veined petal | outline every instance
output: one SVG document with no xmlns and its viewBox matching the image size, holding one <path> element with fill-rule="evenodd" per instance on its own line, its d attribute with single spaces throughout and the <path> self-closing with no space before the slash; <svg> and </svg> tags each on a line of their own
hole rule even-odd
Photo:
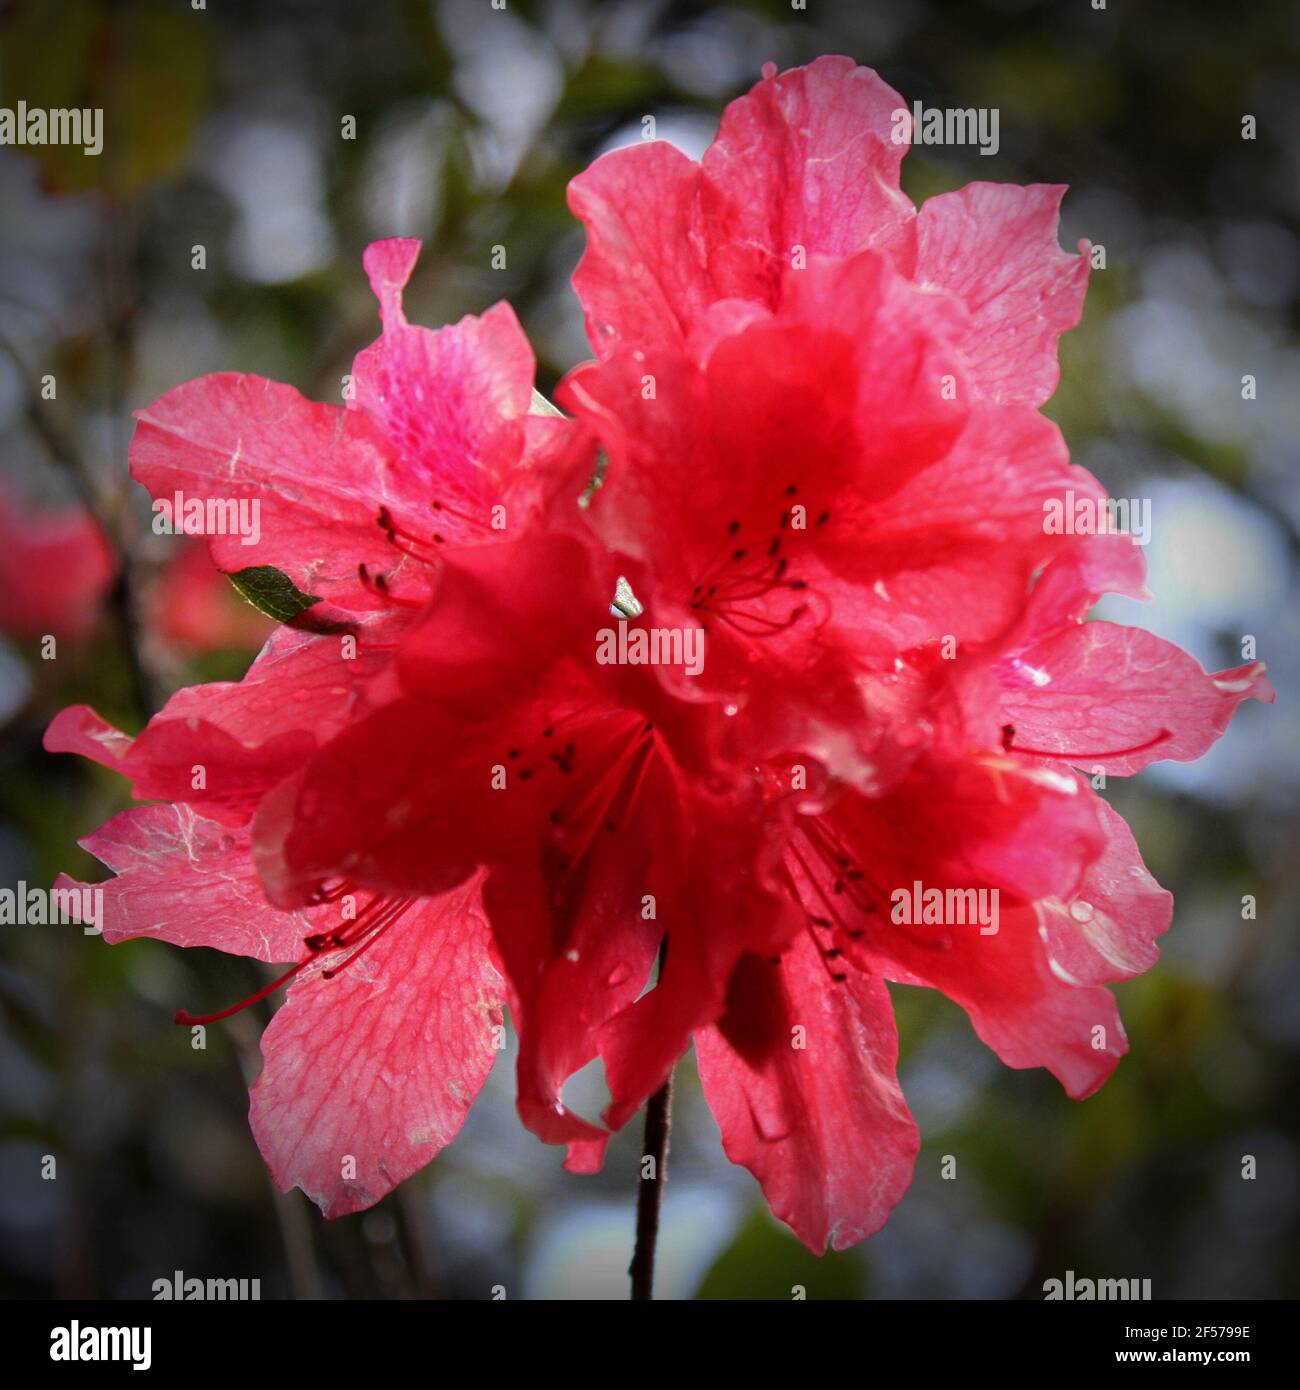
<svg viewBox="0 0 1300 1390">
<path fill-rule="evenodd" d="M 300 590 L 352 608 L 375 609 L 374 596 L 357 577 L 360 564 L 391 572 L 403 558 L 393 550 L 377 520 L 382 505 L 399 517 L 423 519 L 422 499 L 393 463 L 391 446 L 364 413 L 308 401 L 292 388 L 260 377 L 225 373 L 202 377 L 174 388 L 138 415 L 130 453 L 132 475 L 147 487 L 155 500 L 156 524 L 163 503 L 175 513 L 179 493 L 182 513 L 170 519 L 179 528 L 189 502 L 203 506 L 205 529 L 209 504 L 226 512 L 242 505 L 250 523 L 257 503 L 256 527 L 205 534 L 214 562 L 227 573 L 266 564 L 282 570 Z"/>
<path fill-rule="evenodd" d="M 279 1188 L 299 1187 L 331 1218 L 366 1209 L 423 1166 L 455 1138 L 493 1063 L 501 1017 L 502 983 L 489 957 L 487 932 L 475 881 L 444 897 L 415 903 L 365 954 L 329 979 L 314 970 L 295 983 L 261 1039 L 264 1067 L 250 1094 L 250 1120 L 255 1138 Z"/>
<path fill-rule="evenodd" d="M 1143 629 L 1095 621 L 1071 627 L 1025 651 L 1017 661 L 1001 666 L 1001 708 L 1004 721 L 1015 728 L 1013 747 L 1057 760 L 1099 767 L 1113 775 L 1131 775 L 1156 760 L 1189 761 L 1201 757 L 1223 733 L 1240 703 L 1252 698 L 1270 703 L 1276 697 L 1259 661 L 1210 676 L 1189 653 Z"/>
<path fill-rule="evenodd" d="M 977 183 L 926 200 L 916 219 L 916 281 L 958 295 L 970 309 L 969 325 L 961 341 L 979 396 L 995 402 L 1025 401 L 1037 407 L 1051 396 L 1058 382 L 1057 342 L 1061 334 L 1080 322 L 1090 266 L 1085 242 L 1079 255 L 1069 255 L 1058 246 L 1057 229 L 1064 186 Z"/>
<path fill-rule="evenodd" d="M 897 1039 L 889 995 L 883 981 L 854 970 L 835 986 L 810 935 L 802 933 L 777 963 L 746 955 L 732 976 L 726 1013 L 717 1026 L 699 1031 L 695 1042 L 702 1087 L 720 1128 L 728 1157 L 750 1169 L 761 1184 L 773 1214 L 787 1223 L 814 1253 L 843 1249 L 879 1231 L 909 1186 L 920 1139 L 896 1078 Z"/>
<path fill-rule="evenodd" d="M 653 142 L 607 153 L 569 184 L 569 206 L 588 228 L 588 247 L 574 277 L 593 347 L 601 357 L 621 347 L 650 351 L 685 344 L 716 300 L 736 299 L 775 308 L 781 300 L 783 271 L 811 256 L 848 256 L 870 248 L 890 254 L 910 271 L 914 208 L 899 186 L 899 170 L 911 121 L 902 100 L 877 74 L 845 57 L 826 57 L 780 74 L 771 66 L 756 87 L 726 108 L 715 140 L 699 165 L 668 144 Z"/>
<path fill-rule="evenodd" d="M 103 892 L 103 937 L 110 944 L 145 936 L 185 947 L 203 946 L 276 964 L 303 958 L 303 938 L 315 930 L 314 914 L 304 910 L 283 911 L 269 904 L 254 871 L 247 834 L 201 818 L 184 805 L 151 805 L 126 809 L 79 843 L 117 876 L 95 886 Z M 62 878 L 57 886 L 87 887 Z"/>
</svg>

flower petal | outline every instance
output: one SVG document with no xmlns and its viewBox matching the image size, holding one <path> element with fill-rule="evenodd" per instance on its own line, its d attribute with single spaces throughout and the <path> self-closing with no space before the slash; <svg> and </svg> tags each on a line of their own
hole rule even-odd
<svg viewBox="0 0 1300 1390">
<path fill-rule="evenodd" d="M 770 71 L 753 89 L 726 108 L 716 140 L 703 157 L 717 244 L 711 259 L 719 297 L 772 298 L 797 246 L 810 255 L 848 256 L 869 249 L 907 254 L 914 208 L 899 186 L 900 164 L 909 147 L 910 121 L 904 100 L 873 71 L 844 56 L 826 56 L 779 74 Z"/>
<path fill-rule="evenodd" d="M 401 298 L 418 253 L 419 241 L 394 239 L 370 244 L 363 261 L 381 308 L 383 335 L 354 359 L 352 407 L 368 416 L 388 440 L 406 485 L 423 493 L 426 537 L 436 534 L 445 542 L 472 543 L 501 540 L 501 528 L 493 526 L 493 507 L 507 506 L 511 527 L 522 527 L 527 509 L 553 480 L 522 465 L 535 371 L 534 354 L 509 304 L 499 302 L 481 316 L 467 316 L 457 323 L 435 330 L 407 323 Z M 551 428 L 575 432 L 573 423 L 556 420 Z"/>
<path fill-rule="evenodd" d="M 716 1022 L 725 1011 L 727 985 L 739 960 L 748 952 L 763 957 L 782 951 L 800 928 L 800 916 L 774 885 L 773 868 L 779 853 L 779 837 L 760 823 L 753 807 L 698 791 L 685 819 L 689 826 L 672 861 L 673 872 L 663 877 L 657 899 L 658 920 L 667 935 L 667 957 L 655 986 L 605 1024 L 599 1036 L 611 1101 L 604 1117 L 613 1130 L 620 1128 L 666 1079 L 694 1032 Z"/>
<path fill-rule="evenodd" d="M 707 252 L 699 240 L 700 167 L 674 146 L 661 141 L 605 153 L 568 185 L 568 206 L 587 225 L 588 246 L 571 279 L 583 307 L 591 347 L 602 354 L 619 346 L 646 347 L 683 342 L 714 296 L 707 270 Z"/>
<path fill-rule="evenodd" d="M 729 989 L 728 1012 L 719 1023 L 696 1034 L 696 1050 L 703 1092 L 718 1122 L 728 1157 L 750 1169 L 761 1183 L 770 1208 L 816 1253 L 843 1249 L 879 1231 L 909 1185 L 920 1139 L 896 1078 L 897 1038 L 888 990 L 882 981 L 854 970 L 836 985 L 810 937 L 805 931 L 775 965 L 749 955 L 738 964 Z"/>
<path fill-rule="evenodd" d="M 969 306 L 971 316 L 962 344 L 979 396 L 996 402 L 1025 401 L 1037 407 L 1050 397 L 1058 383 L 1057 339 L 1080 321 L 1090 266 L 1087 254 L 1071 255 L 1061 250 L 1056 239 L 1060 204 L 1066 189 L 1060 186 L 977 183 L 926 200 L 917 216 L 916 280 L 957 295 Z"/>
<path fill-rule="evenodd" d="M 255 1138 L 278 1186 L 286 1191 L 297 1185 L 331 1218 L 366 1209 L 433 1158 L 456 1136 L 493 1063 L 501 1017 L 501 981 L 489 959 L 487 932 L 475 881 L 444 897 L 414 904 L 365 954 L 330 979 L 313 972 L 295 983 L 262 1037 L 264 1067 L 250 1094 L 250 1120 Z"/>
<path fill-rule="evenodd" d="M 228 829 L 198 816 L 183 805 L 152 805 L 127 809 L 79 843 L 116 874 L 98 886 L 104 893 L 103 936 L 109 944 L 146 936 L 184 947 L 203 946 L 268 962 L 292 962 L 304 956 L 303 938 L 314 930 L 313 915 L 305 911 L 282 911 L 269 904 L 255 874 L 247 832 Z"/>
<path fill-rule="evenodd" d="M 1149 969 L 1160 955 L 1154 941 L 1170 926 L 1174 899 L 1148 872 L 1130 830 L 1120 815 L 1099 797 L 1098 806 L 1108 839 L 1100 857 L 1088 868 L 1075 899 L 1069 904 L 1055 897 L 1038 901 L 1035 908 L 1054 974 L 1068 982 L 1085 985 L 1132 977 Z"/>
<path fill-rule="evenodd" d="M 1203 755 L 1225 730 L 1240 703 L 1251 698 L 1271 702 L 1275 695 L 1259 661 L 1210 676 L 1189 653 L 1143 629 L 1097 620 L 1069 628 L 1025 651 L 1019 660 L 1002 668 L 1001 713 L 1015 730 L 1013 747 L 1042 753 L 1053 759 L 1099 767 L 1111 775 L 1129 775 L 1157 760 L 1191 761 Z"/>
<path fill-rule="evenodd" d="M 1104 989 L 1081 989 L 1065 982 L 1053 970 L 1032 902 L 1047 896 L 1071 903 L 1080 894 L 1087 868 L 1101 856 L 1106 842 L 1098 803 L 1085 784 L 1055 768 L 1041 768 L 1044 778 L 1026 778 L 1013 759 L 979 758 L 962 770 L 928 770 L 923 764 L 882 798 L 846 797 L 827 811 L 813 827 L 808 844 L 844 854 L 843 867 L 826 851 L 816 858 L 801 850 L 796 873 L 807 904 L 815 891 L 835 945 L 863 969 L 892 981 L 934 987 L 966 1009 L 979 1036 L 1011 1067 L 1047 1066 L 1074 1097 L 1085 1095 L 1103 1082 L 1128 1046 L 1112 999 Z M 924 890 L 999 890 L 998 910 L 989 932 L 982 921 L 910 922 L 905 902 L 915 902 L 916 885 Z"/>
<path fill-rule="evenodd" d="M 391 572 L 400 560 L 377 522 L 383 504 L 399 517 L 423 517 L 419 496 L 393 464 L 390 444 L 364 413 L 308 401 L 292 388 L 260 377 L 223 373 L 198 378 L 173 389 L 137 415 L 138 422 L 130 451 L 131 473 L 155 497 L 155 526 L 165 514 L 159 504 L 170 504 L 173 526 L 179 526 L 189 501 L 219 504 L 258 504 L 256 533 L 205 534 L 213 561 L 226 573 L 266 564 L 282 570 L 302 592 L 365 611 L 378 605 L 357 574 L 360 564 Z M 176 494 L 182 501 L 180 516 L 175 515 Z"/>
<path fill-rule="evenodd" d="M 53 720 L 44 738 L 47 751 L 78 752 L 130 778 L 136 798 L 182 802 L 199 808 L 202 814 L 231 827 L 245 824 L 269 791 L 301 767 L 317 746 L 365 709 L 364 685 L 388 666 L 391 635 L 406 622 L 400 614 L 355 624 L 342 636 L 313 635 L 284 627 L 275 630 L 241 682 L 211 682 L 175 692 L 133 741 L 110 726 L 85 705 L 64 710 Z"/>
<path fill-rule="evenodd" d="M 613 594 L 590 573 L 591 556 L 575 538 L 549 537 L 465 550 L 448 557 L 429 615 L 406 639 L 397 659 L 403 689 L 393 701 L 352 725 L 311 759 L 287 809 L 275 798 L 257 824 L 267 878 L 285 902 L 302 901 L 316 883 L 341 875 L 380 892 L 435 894 L 449 891 L 483 865 L 491 868 L 484 892 L 521 1042 L 519 1105 L 525 1121 L 545 1140 L 579 1145 L 572 1160 L 590 1167 L 605 1133 L 563 1107 L 565 1079 L 594 1057 L 600 1025 L 635 999 L 647 978 L 664 927 L 644 907 L 647 895 L 664 901 L 681 894 L 676 807 L 681 776 L 661 751 L 652 720 L 618 698 L 621 683 L 632 682 L 663 701 L 653 678 L 635 669 L 596 664 L 594 638 Z"/>
<path fill-rule="evenodd" d="M 936 988 L 965 1009 L 977 1034 L 1007 1066 L 1019 1069 L 1045 1067 L 1059 1080 L 1071 1099 L 1082 1099 L 1102 1086 L 1129 1047 L 1113 996 L 1103 987 L 1080 987 L 1059 978 L 1043 942 L 1033 907 L 1002 908 L 996 936 L 957 933 L 951 950 L 939 951 L 896 940 L 881 957 L 867 956 L 888 980 Z"/>
<path fill-rule="evenodd" d="M 1043 532 L 1044 505 L 1070 490 L 1078 496 L 1104 497 L 1104 490 L 1085 470 L 1071 466 L 1059 427 L 1026 405 L 976 406 L 949 452 L 887 496 L 861 505 L 848 498 L 845 525 L 829 530 L 819 543 L 819 557 L 829 571 L 816 587 L 833 586 L 838 640 L 864 656 L 884 659 L 932 640 L 936 634 L 951 635 L 959 644 L 987 642 L 1000 634 L 1023 608 L 1030 577 L 1060 542 Z"/>
<path fill-rule="evenodd" d="M 79 705 L 64 708 L 52 719 L 43 736 L 43 747 L 50 753 L 75 753 L 118 772 L 134 741 L 132 737 L 110 725 L 89 706 Z"/>
<path fill-rule="evenodd" d="M 822 57 L 806 67 L 770 74 L 725 111 L 716 140 L 698 165 L 669 144 L 654 142 L 609 152 L 569 184 L 569 206 L 588 228 L 588 246 L 572 280 L 584 308 L 590 342 L 601 357 L 620 347 L 647 351 L 683 344 L 716 300 L 747 299 L 775 308 L 781 298 L 783 270 L 804 257 L 849 255 L 871 248 L 895 254 L 910 269 L 912 204 L 899 188 L 899 167 L 908 143 L 891 138 L 903 100 L 873 72 L 844 57 Z"/>
</svg>

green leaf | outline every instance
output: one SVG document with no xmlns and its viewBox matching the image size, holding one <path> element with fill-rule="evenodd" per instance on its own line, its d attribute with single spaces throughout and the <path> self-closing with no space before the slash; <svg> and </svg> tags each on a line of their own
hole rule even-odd
<svg viewBox="0 0 1300 1390">
<path fill-rule="evenodd" d="M 242 597 L 267 616 L 281 623 L 289 623 L 304 610 L 322 601 L 320 597 L 303 594 L 286 575 L 273 566 L 252 566 L 227 575 Z"/>
<path fill-rule="evenodd" d="M 756 1206 L 729 1246 L 718 1257 L 694 1295 L 697 1300 L 771 1299 L 791 1300 L 795 1286 L 802 1286 L 808 1300 L 859 1300 L 865 1296 L 862 1256 L 851 1251 L 815 1256 L 761 1207 Z"/>
</svg>

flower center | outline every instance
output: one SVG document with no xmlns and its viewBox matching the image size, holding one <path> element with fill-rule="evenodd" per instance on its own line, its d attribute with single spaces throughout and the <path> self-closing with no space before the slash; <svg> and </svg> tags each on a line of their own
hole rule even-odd
<svg viewBox="0 0 1300 1390">
<path fill-rule="evenodd" d="M 692 588 L 691 607 L 698 612 L 710 614 L 747 637 L 767 637 L 786 630 L 800 621 L 810 609 L 806 600 L 794 604 L 783 614 L 772 614 L 770 596 L 781 591 L 800 593 L 808 589 L 807 580 L 790 574 L 789 539 L 792 532 L 805 530 L 803 505 L 793 502 L 799 489 L 792 483 L 784 490 L 788 505 L 782 506 L 776 532 L 753 543 L 747 543 L 741 520 L 728 522 L 724 544 Z M 822 511 L 811 524 L 817 528 L 829 523 L 830 512 Z"/>
<path fill-rule="evenodd" d="M 489 522 L 467 510 L 435 498 L 429 505 L 439 528 L 422 535 L 398 523 L 386 505 L 380 506 L 376 516 L 376 523 L 393 549 L 423 569 L 436 564 L 438 547 L 496 535 Z M 423 608 L 423 601 L 400 597 L 391 591 L 391 572 L 372 572 L 365 563 L 358 565 L 359 578 L 365 588 L 389 605 L 410 608 Z"/>
<path fill-rule="evenodd" d="M 616 833 L 634 810 L 653 759 L 656 743 L 654 725 L 637 712 L 626 710 L 590 715 L 585 708 L 556 719 L 529 746 L 508 749 L 508 759 L 517 764 L 519 780 L 556 779 L 544 790 L 540 789 L 550 834 L 544 851 L 546 867 L 558 875 L 566 874 L 584 859 L 601 833 Z"/>
<path fill-rule="evenodd" d="M 948 936 L 929 939 L 917 935 L 904 924 L 894 923 L 889 908 L 890 894 L 869 875 L 838 829 L 826 815 L 804 818 L 788 844 L 782 870 L 790 898 L 805 915 L 805 925 L 833 984 L 843 983 L 847 977 L 839 963 L 852 944 L 864 938 L 869 930 L 886 922 L 925 949 L 946 950 L 952 945 Z"/>
</svg>

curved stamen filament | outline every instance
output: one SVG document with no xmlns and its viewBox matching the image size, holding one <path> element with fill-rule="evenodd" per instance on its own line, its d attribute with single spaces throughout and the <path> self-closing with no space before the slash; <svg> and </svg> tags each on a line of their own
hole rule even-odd
<svg viewBox="0 0 1300 1390">
<path fill-rule="evenodd" d="M 346 969 L 373 946 L 400 918 L 415 899 L 407 898 L 390 902 L 384 910 L 378 914 L 375 920 L 367 924 L 366 930 L 371 933 L 359 947 L 340 964 L 323 970 L 320 977 L 324 980 L 330 980 Z M 353 933 L 346 944 L 350 944 L 358 938 Z"/>
<path fill-rule="evenodd" d="M 791 517 L 789 506 L 781 509 L 779 530 L 759 548 L 741 542 L 742 522 L 734 520 L 728 524 L 724 546 L 704 568 L 691 592 L 690 606 L 697 611 L 711 613 L 745 637 L 765 637 L 784 631 L 799 621 L 807 611 L 807 605 L 796 606 L 783 620 L 742 607 L 766 598 L 777 590 L 805 590 L 808 586 L 805 580 L 787 578 L 789 558 L 781 553 L 785 542 L 782 532 L 787 530 Z M 793 483 L 784 490 L 786 499 L 794 497 L 799 489 Z M 818 518 L 819 525 L 830 515 L 823 512 Z"/>
<path fill-rule="evenodd" d="M 387 506 L 380 506 L 377 518 L 377 523 L 388 541 L 395 549 L 422 564 L 433 564 L 435 560 L 434 552 L 430 550 L 428 540 L 407 530 L 395 522 Z M 444 537 L 435 532 L 431 539 L 436 546 L 444 543 Z"/>
<path fill-rule="evenodd" d="M 183 1026 L 204 1025 L 221 1021 L 259 1002 L 278 989 L 315 958 L 310 957 L 297 963 L 291 967 L 280 976 L 255 993 L 223 1010 L 205 1015 L 193 1015 L 185 1010 L 178 1010 L 174 1017 L 174 1022 Z"/>
<path fill-rule="evenodd" d="M 1001 735 L 1002 748 L 1006 751 L 1070 762 L 1083 759 L 1104 760 L 1129 756 L 1160 745 L 1172 737 L 1172 731 L 1162 727 L 1156 735 L 1142 743 L 1123 748 L 1101 752 L 1070 749 L 1047 750 L 1028 747 L 1014 743 L 1015 727 L 1009 724 L 1002 727 Z"/>
<path fill-rule="evenodd" d="M 435 513 L 447 515 L 469 526 L 491 531 L 490 523 L 481 518 L 461 509 L 450 505 L 440 500 L 434 500 L 431 504 L 431 508 Z M 442 537 L 434 536 L 438 543 L 442 543 Z"/>
<path fill-rule="evenodd" d="M 367 938 L 358 949 L 338 965 L 322 971 L 321 978 L 327 980 L 334 978 L 374 944 L 403 914 L 416 899 L 388 899 L 377 895 L 370 900 L 353 921 L 333 931 L 313 934 L 303 939 L 309 953 L 305 959 L 297 962 L 275 979 L 249 996 L 224 1009 L 209 1014 L 195 1015 L 180 1009 L 174 1016 L 174 1023 L 187 1026 L 204 1025 L 224 1020 L 261 1001 L 290 981 L 297 973 L 326 953 L 352 946 L 363 937 Z M 329 891 L 319 889 L 313 896 L 313 902 L 332 902 L 343 896 L 352 886 L 345 881 Z"/>
<path fill-rule="evenodd" d="M 635 805 L 652 761 L 653 744 L 653 726 L 643 721 L 639 715 L 630 715 L 639 731 L 630 737 L 626 719 L 621 721 L 603 750 L 607 753 L 617 748 L 617 754 L 601 774 L 585 790 L 574 804 L 562 812 L 557 808 L 550 817 L 556 825 L 580 825 L 579 839 L 565 852 L 564 868 L 571 869 L 588 853 L 602 825 L 608 830 L 617 829 L 617 823 L 609 814 L 624 788 L 629 788 L 623 800 L 623 816 L 629 814 Z"/>
</svg>

